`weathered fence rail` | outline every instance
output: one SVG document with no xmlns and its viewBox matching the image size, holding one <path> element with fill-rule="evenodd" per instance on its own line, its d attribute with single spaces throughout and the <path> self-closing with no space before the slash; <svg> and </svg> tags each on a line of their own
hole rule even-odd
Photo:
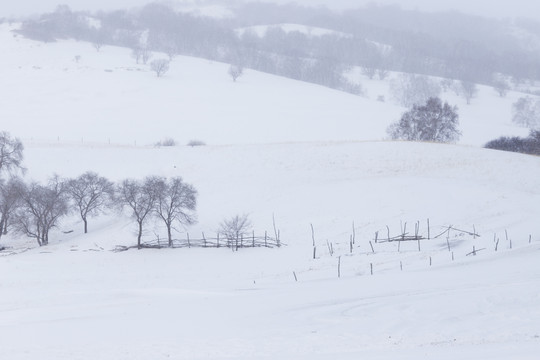
<svg viewBox="0 0 540 360">
<path fill-rule="evenodd" d="M 201 238 L 193 238 L 188 235 L 184 238 L 174 238 L 170 244 L 167 238 L 158 238 L 142 242 L 140 247 L 136 245 L 132 246 L 117 246 L 114 251 L 123 251 L 135 248 L 155 248 L 159 249 L 164 248 L 228 248 L 234 250 L 238 250 L 244 248 L 255 248 L 259 247 L 272 248 L 278 248 L 284 245 L 279 238 L 271 237 L 266 234 L 263 236 L 257 236 L 253 235 L 249 236 L 231 237 L 225 237 L 218 235 L 215 237 L 207 237 L 203 235 Z"/>
</svg>

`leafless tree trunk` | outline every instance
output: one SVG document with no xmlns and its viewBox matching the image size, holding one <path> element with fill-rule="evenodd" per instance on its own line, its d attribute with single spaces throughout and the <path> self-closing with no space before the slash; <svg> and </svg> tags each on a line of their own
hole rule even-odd
<svg viewBox="0 0 540 360">
<path fill-rule="evenodd" d="M 142 243 L 143 225 L 148 216 L 151 214 L 154 209 L 156 198 L 155 184 L 158 178 L 148 177 L 143 181 L 137 181 L 128 179 L 123 181 L 118 190 L 119 195 L 119 199 L 123 204 L 131 209 L 133 218 L 135 219 L 138 225 L 137 245 L 140 250 Z"/>
<path fill-rule="evenodd" d="M 84 233 L 88 233 L 88 217 L 96 215 L 103 212 L 113 205 L 114 191 L 114 187 L 113 183 L 93 172 L 87 172 L 75 179 L 67 181 L 67 192 L 75 204 L 82 220 L 84 224 Z"/>
<path fill-rule="evenodd" d="M 156 178 L 153 184 L 156 194 L 156 199 L 154 211 L 166 226 L 167 230 L 169 246 L 172 246 L 172 230 L 175 222 L 184 225 L 190 225 L 196 222 L 195 212 L 197 192 L 193 186 L 184 182 L 180 176 L 169 180 L 162 178 Z"/>
</svg>

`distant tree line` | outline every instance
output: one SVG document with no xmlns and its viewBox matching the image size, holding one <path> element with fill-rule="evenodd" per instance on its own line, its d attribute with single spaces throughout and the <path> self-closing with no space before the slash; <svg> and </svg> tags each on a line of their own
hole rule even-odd
<svg viewBox="0 0 540 360">
<path fill-rule="evenodd" d="M 177 226 L 186 226 L 195 223 L 196 217 L 197 192 L 195 188 L 178 177 L 168 179 L 163 177 L 150 176 L 141 180 L 127 179 L 117 185 L 94 172 L 87 172 L 74 179 L 65 179 L 55 175 L 44 184 L 35 182 L 26 183 L 19 175 L 24 169 L 22 165 L 24 147 L 19 139 L 11 137 L 9 133 L 4 132 L 0 134 L 0 238 L 11 230 L 36 240 L 40 247 L 48 244 L 50 231 L 59 225 L 60 220 L 67 215 L 76 213 L 83 223 L 84 233 L 88 232 L 90 218 L 108 211 L 114 211 L 127 208 L 138 226 L 137 244 L 140 248 L 144 225 L 151 218 L 161 221 L 166 228 L 169 245 L 172 245 L 172 235 Z"/>
<path fill-rule="evenodd" d="M 395 7 L 370 6 L 341 13 L 333 12 L 327 9 L 263 3 L 242 4 L 235 7 L 235 16 L 222 19 L 197 16 L 176 11 L 165 3 L 153 3 L 139 9 L 92 13 L 72 11 L 67 5 L 61 5 L 53 12 L 23 22 L 20 32 L 28 37 L 43 41 L 70 38 L 89 41 L 99 50 L 103 45 L 116 45 L 131 48 L 137 61 L 143 61 L 151 51 L 164 52 L 171 59 L 176 55 L 197 56 L 353 92 L 361 92 L 360 88 L 351 85 L 343 73 L 353 66 L 359 66 L 367 76 L 385 78 L 389 70 L 436 76 L 492 85 L 501 85 L 496 74 L 504 74 L 518 82 L 527 79 L 540 79 L 540 56 L 524 47 L 509 30 L 506 22 L 452 13 L 433 14 L 402 10 Z M 253 25 L 291 23 L 325 28 L 340 31 L 320 36 L 312 36 L 296 31 L 285 32 L 282 28 L 270 26 L 264 34 L 257 34 L 248 28 Z M 540 25 L 522 20 L 515 23 L 540 37 Z"/>
</svg>

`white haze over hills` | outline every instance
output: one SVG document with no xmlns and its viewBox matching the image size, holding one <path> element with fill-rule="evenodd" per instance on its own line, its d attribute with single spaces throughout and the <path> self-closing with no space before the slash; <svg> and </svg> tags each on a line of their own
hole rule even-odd
<svg viewBox="0 0 540 360">
<path fill-rule="evenodd" d="M 268 1 L 264 2 L 283 3 L 295 3 L 307 6 L 325 6 L 332 9 L 341 10 L 374 4 L 389 5 L 396 5 L 406 9 L 425 11 L 444 11 L 455 10 L 471 14 L 489 17 L 505 18 L 514 17 L 527 17 L 540 19 L 540 6 L 538 2 L 527 0 L 505 0 L 501 1 L 479 0 L 472 1 L 464 0 L 446 0 L 442 1 L 420 0 L 338 0 L 298 0 L 294 1 L 284 0 L 276 0 Z M 92 11 L 128 8 L 142 6 L 152 1 L 148 0 L 40 0 L 20 0 L 18 1 L 1 1 L 0 6 L 0 17 L 5 17 L 37 14 L 54 10 L 58 4 L 66 4 L 74 10 L 88 10 Z M 228 5 L 243 0 L 210 0 L 210 2 L 219 5 Z M 197 3 L 193 0 L 176 0 L 175 2 L 190 4 Z"/>
</svg>

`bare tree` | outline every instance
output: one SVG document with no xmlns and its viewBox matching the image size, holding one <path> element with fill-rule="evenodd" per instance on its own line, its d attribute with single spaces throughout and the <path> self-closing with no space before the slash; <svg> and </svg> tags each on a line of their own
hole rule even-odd
<svg viewBox="0 0 540 360">
<path fill-rule="evenodd" d="M 170 65 L 170 61 L 166 59 L 154 59 L 150 64 L 150 66 L 151 70 L 155 72 L 158 78 L 163 76 L 169 69 Z"/>
<path fill-rule="evenodd" d="M 141 48 L 141 59 L 144 65 L 145 63 L 145 66 L 153 55 L 151 51 L 148 49 L 149 48 L 145 46 Z"/>
<path fill-rule="evenodd" d="M 247 214 L 242 215 L 237 215 L 223 221 L 220 225 L 219 233 L 223 234 L 227 239 L 231 245 L 231 247 L 233 242 L 239 243 L 238 242 L 241 238 L 249 233 L 252 225 Z"/>
<path fill-rule="evenodd" d="M 366 76 L 371 80 L 374 78 L 377 73 L 377 68 L 374 66 L 365 65 L 361 67 L 361 70 L 362 74 Z"/>
<path fill-rule="evenodd" d="M 493 81 L 493 86 L 495 90 L 496 90 L 500 97 L 506 97 L 507 94 L 510 89 L 510 85 L 506 81 L 501 79 L 502 80 L 497 80 Z"/>
<path fill-rule="evenodd" d="M 22 166 L 23 157 L 23 153 L 24 147 L 21 141 L 17 138 L 12 138 L 8 132 L 0 132 L 0 174 L 4 171 L 20 170 L 24 171 L 24 168 Z"/>
<path fill-rule="evenodd" d="M 235 64 L 231 64 L 229 68 L 228 73 L 230 75 L 234 82 L 236 82 L 237 79 L 243 75 L 244 71 L 244 69 L 242 65 Z"/>
<path fill-rule="evenodd" d="M 391 83 L 391 91 L 394 98 L 402 105 L 409 108 L 416 104 L 422 104 L 432 97 L 438 97 L 441 92 L 441 88 L 438 82 L 435 81 L 426 76 L 420 75 L 406 74 L 408 75 L 403 75 Z"/>
<path fill-rule="evenodd" d="M 137 64 L 141 62 L 146 65 L 151 57 L 152 57 L 152 53 L 151 52 L 148 48 L 147 46 L 137 46 L 132 49 L 132 51 L 131 56 L 135 59 Z"/>
<path fill-rule="evenodd" d="M 47 185 L 42 185 L 33 183 L 25 187 L 21 193 L 21 206 L 15 216 L 15 226 L 17 231 L 37 240 L 39 246 L 46 246 L 49 242 L 49 233 L 52 228 L 56 227 L 60 218 L 68 213 L 69 209 L 63 182 L 56 176 L 51 179 Z"/>
<path fill-rule="evenodd" d="M 21 179 L 17 178 L 12 178 L 6 182 L 0 180 L 0 238 L 8 233 L 8 228 L 11 222 L 11 218 L 14 213 L 21 204 L 21 195 L 24 185 Z"/>
<path fill-rule="evenodd" d="M 97 50 L 95 51 L 100 52 L 101 48 L 105 45 L 106 39 L 106 32 L 102 30 L 98 30 L 91 35 L 91 40 L 92 46 Z"/>
<path fill-rule="evenodd" d="M 477 96 L 478 90 L 478 89 L 475 83 L 467 81 L 462 81 L 460 82 L 461 92 L 460 92 L 464 98 L 465 98 L 468 105 L 470 104 L 472 99 Z"/>
<path fill-rule="evenodd" d="M 192 185 L 184 183 L 180 177 L 175 177 L 168 181 L 164 178 L 159 178 L 155 179 L 154 184 L 157 193 L 155 207 L 155 212 L 160 219 L 165 223 L 167 229 L 168 241 L 169 246 L 172 246 L 172 230 L 175 222 L 184 225 L 192 225 L 196 220 L 194 212 L 196 207 L 196 200 L 197 192 Z"/>
<path fill-rule="evenodd" d="M 137 47 L 136 47 L 132 49 L 131 55 L 135 60 L 137 65 L 138 64 L 139 64 L 141 60 L 142 54 L 141 48 Z"/>
<path fill-rule="evenodd" d="M 518 98 L 518 100 L 512 105 L 512 121 L 520 125 L 528 127 L 532 129 L 536 128 L 540 126 L 540 99 L 535 99 L 529 96 Z"/>
<path fill-rule="evenodd" d="M 439 98 L 429 98 L 425 105 L 414 105 L 411 110 L 404 113 L 399 122 L 391 125 L 387 131 L 392 139 L 401 139 L 411 141 L 455 142 L 460 139 L 461 133 L 458 129 L 459 122 L 457 111 L 457 107 L 451 107 L 446 101 L 443 105 Z"/>
<path fill-rule="evenodd" d="M 103 212 L 112 205 L 114 196 L 114 186 L 112 182 L 94 172 L 86 172 L 80 176 L 67 182 L 66 189 L 70 197 L 74 202 L 84 224 L 84 233 L 88 233 L 88 217 L 97 215 Z"/>
<path fill-rule="evenodd" d="M 143 225 L 146 220 L 152 213 L 155 207 L 156 201 L 156 186 L 157 178 L 151 177 L 147 177 L 143 182 L 129 179 L 123 181 L 118 190 L 118 197 L 122 204 L 129 207 L 132 211 L 132 215 L 138 225 L 137 245 L 140 250 L 141 246 L 141 240 L 143 232 Z"/>
</svg>

